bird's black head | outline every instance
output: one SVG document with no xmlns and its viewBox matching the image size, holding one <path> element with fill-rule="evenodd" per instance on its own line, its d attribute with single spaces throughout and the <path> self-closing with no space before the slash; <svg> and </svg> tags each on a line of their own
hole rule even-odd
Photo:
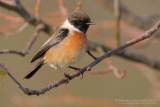
<svg viewBox="0 0 160 107">
<path fill-rule="evenodd" d="M 86 33 L 87 30 L 90 24 L 91 25 L 96 24 L 93 22 L 91 22 L 90 17 L 86 14 L 82 12 L 76 11 L 71 13 L 70 13 L 68 17 L 68 19 L 71 25 L 72 25 L 76 28 L 83 32 L 84 33 Z"/>
</svg>

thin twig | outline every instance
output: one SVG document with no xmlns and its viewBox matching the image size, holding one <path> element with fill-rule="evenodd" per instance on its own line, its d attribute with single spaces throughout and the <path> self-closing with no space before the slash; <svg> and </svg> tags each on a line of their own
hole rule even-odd
<svg viewBox="0 0 160 107">
<path fill-rule="evenodd" d="M 14 6 L 16 5 L 14 0 L 0 0 L 1 1 L 9 5 Z"/>
<path fill-rule="evenodd" d="M 130 60 L 133 61 L 135 61 L 143 63 L 148 65 L 154 68 L 159 69 L 160 69 L 160 65 L 159 61 L 153 59 L 138 53 L 133 52 L 129 51 L 122 51 L 122 52 L 117 54 L 117 55 Z M 91 46 L 100 45 L 104 48 L 102 49 L 105 49 L 105 52 L 111 49 L 106 47 L 108 46 L 105 46 L 98 43 L 89 43 L 89 45 L 93 50 L 95 49 Z M 10 5 L 3 3 L 5 2 L 0 1 L 0 6 L 4 7 L 8 9 L 15 9 L 15 7 L 13 6 L 10 7 Z M 47 29 L 49 28 L 45 26 L 43 30 L 44 31 L 50 31 L 47 33 L 54 31 L 51 29 Z M 14 10 L 14 11 L 19 13 L 20 14 L 18 10 Z M 37 23 L 36 20 L 32 20 L 36 22 L 33 23 Z M 124 6 L 120 5 L 121 8 Z M 31 24 L 35 26 L 37 25 L 33 24 Z M 22 11 L 21 9 L 20 11 Z M 48 24 L 47 26 L 49 26 Z M 8 51 L 7 49 L 6 51 Z M 13 53 L 15 53 L 14 51 Z M 111 1 L 112 3 L 112 0 Z"/>
<path fill-rule="evenodd" d="M 151 17 L 150 20 L 146 20 L 141 17 L 137 15 L 133 12 L 125 5 L 122 3 L 120 3 L 120 9 L 122 16 L 121 14 L 122 18 L 120 19 L 124 20 L 124 21 L 136 26 L 140 28 L 145 29 L 145 30 L 150 28 L 151 27 L 149 26 L 154 24 Z M 113 5 L 114 0 L 95 0 L 98 2 L 102 5 L 112 14 L 114 14 Z"/>
<path fill-rule="evenodd" d="M 137 27 L 145 30 L 149 29 L 152 24 L 153 26 L 155 22 L 160 19 L 160 13 L 155 14 L 157 15 L 153 15 L 152 14 L 147 17 L 148 18 L 144 17 L 141 17 L 137 15 L 127 7 L 128 6 L 122 3 L 120 3 L 121 19 L 122 20 L 125 22 L 126 22 Z M 95 0 L 98 2 L 102 5 L 112 14 L 114 14 L 113 5 L 114 0 Z M 158 32 L 157 31 L 155 38 L 156 36 L 159 40 L 160 39 L 159 37 L 160 33 Z M 154 17 L 156 16 L 156 18 Z"/>
<path fill-rule="evenodd" d="M 126 76 L 126 71 L 124 70 L 123 69 L 120 73 L 120 70 L 114 65 L 113 64 L 107 57 L 105 60 L 105 62 L 109 65 L 108 69 L 97 71 L 91 71 L 87 73 L 93 72 L 90 74 L 102 74 L 107 73 L 111 71 L 113 71 L 115 76 L 116 77 L 120 79 Z M 101 48 L 103 47 L 98 47 L 97 49 L 100 54 L 103 55 L 105 53 L 103 49 Z"/>
<path fill-rule="evenodd" d="M 134 44 L 135 43 L 140 41 L 149 37 L 159 28 L 160 24 L 159 24 L 160 22 L 158 22 L 158 25 L 157 26 L 149 30 L 149 31 L 142 35 L 142 37 L 138 38 L 137 38 L 126 43 L 120 46 L 119 47 L 108 52 L 102 56 L 100 57 L 89 65 L 83 68 L 82 71 L 85 72 L 87 70 L 89 70 L 94 66 L 105 58 L 111 56 L 113 54 L 114 54 L 119 51 L 129 46 Z M 40 21 L 32 16 L 30 16 L 30 15 L 22 6 L 19 1 L 20 0 L 15 0 L 16 2 L 16 6 L 12 6 L 7 4 L 5 4 L 1 1 L 0 0 L 0 5 L 3 7 L 10 9 L 12 9 L 17 12 L 27 21 L 31 24 L 35 26 L 37 25 L 37 22 L 42 23 L 45 27 L 45 29 L 43 29 L 43 30 L 47 32 L 46 30 L 44 30 L 47 29 L 48 29 L 42 21 Z M 22 89 L 26 94 L 30 94 L 37 95 L 41 94 L 49 90 L 54 87 L 56 87 L 64 83 L 66 83 L 67 79 L 65 78 L 61 80 L 50 85 L 46 88 L 44 88 L 40 90 L 34 90 L 28 89 L 26 88 Z M 149 59 L 151 61 L 150 65 L 156 68 L 158 68 L 160 65 L 159 63 L 155 63 L 155 60 L 153 64 L 152 65 L 152 61 L 153 60 Z M 80 75 L 80 72 L 79 71 L 75 72 L 75 73 L 71 75 L 72 79 Z M 29 43 L 27 46 L 30 47 Z M 31 40 L 31 44 L 33 43 Z M 16 81 L 15 82 L 18 84 Z M 49 31 L 51 30 L 47 30 Z M 123 52 L 125 52 L 124 50 Z M 143 57 L 142 58 L 143 60 Z"/>
<path fill-rule="evenodd" d="M 98 74 L 103 74 L 111 72 L 113 69 L 110 67 L 108 67 L 108 69 L 101 70 L 93 71 L 87 71 L 88 74 L 93 74 L 91 75 L 95 74 L 93 75 Z"/>
<path fill-rule="evenodd" d="M 29 52 L 31 48 L 38 36 L 40 32 L 43 28 L 45 26 L 41 25 L 38 25 L 33 35 L 30 40 L 27 44 L 25 49 L 23 50 L 25 51 L 20 51 L 14 50 L 4 49 L 0 51 L 0 54 L 10 53 L 13 54 L 17 54 L 22 56 L 26 56 L 25 55 L 29 53 L 27 52 Z"/>
<path fill-rule="evenodd" d="M 5 20 L 14 21 L 12 22 L 17 22 L 24 23 L 24 19 L 19 17 L 10 16 L 7 14 L 0 12 L 0 17 L 4 18 Z"/>
<path fill-rule="evenodd" d="M 9 5 L 5 3 L 2 1 L 0 1 L 0 6 L 2 7 L 16 12 L 21 16 L 29 23 L 32 25 L 36 26 L 40 24 L 43 24 L 44 28 L 43 31 L 45 31 L 47 33 L 52 34 L 53 30 L 51 26 L 50 26 L 44 22 L 42 20 L 38 19 L 27 12 L 27 11 L 23 6 L 19 0 L 14 0 L 16 5 L 16 6 Z"/>
<path fill-rule="evenodd" d="M 23 52 L 24 53 L 26 54 L 29 53 L 30 50 L 32 46 L 35 42 L 35 41 L 37 38 L 40 32 L 44 27 L 41 23 L 40 25 L 38 25 L 34 33 L 29 42 L 28 42 L 26 47 Z"/>
<path fill-rule="evenodd" d="M 81 9 L 82 5 L 82 0 L 79 0 L 77 4 L 77 8 L 76 6 L 75 11 L 79 11 Z"/>
<path fill-rule="evenodd" d="M 117 44 L 115 45 L 118 46 L 120 45 L 120 0 L 114 0 L 114 9 L 115 23 L 115 39 Z"/>
<path fill-rule="evenodd" d="M 39 18 L 40 6 L 41 0 L 37 0 L 36 2 L 35 11 L 35 16 L 38 20 Z"/>
<path fill-rule="evenodd" d="M 144 55 L 140 53 L 136 53 L 136 52 L 125 49 L 125 50 L 122 51 L 118 53 L 114 54 L 115 55 L 121 57 L 130 61 L 133 61 L 141 63 L 146 64 L 146 65 L 156 69 L 159 71 L 160 69 L 160 61 L 157 60 L 150 57 Z M 101 47 L 105 52 L 107 52 L 113 49 L 111 48 L 110 48 L 105 45 L 101 43 L 99 43 L 89 40 L 89 44 L 87 45 L 89 45 L 89 49 L 93 51 L 97 52 L 97 47 Z"/>
<path fill-rule="evenodd" d="M 64 5 L 64 4 L 63 0 L 58 0 L 59 9 L 62 14 L 63 18 L 65 18 L 67 16 L 68 12 Z"/>
<path fill-rule="evenodd" d="M 111 56 L 111 55 L 115 54 L 120 51 L 127 47 L 128 47 L 134 44 L 143 40 L 151 37 L 160 27 L 160 21 L 158 21 L 154 26 L 143 34 L 129 41 L 128 41 L 125 43 L 121 45 L 116 48 L 109 51 L 103 55 L 98 58 L 96 59 L 98 60 L 96 60 L 87 66 L 82 69 L 84 71 L 85 71 L 92 68 L 94 66 L 100 62 L 104 59 Z"/>
<path fill-rule="evenodd" d="M 24 29 L 25 31 L 26 26 L 27 28 L 29 24 L 28 23 L 24 23 L 19 29 L 13 32 L 11 32 L 4 34 L 5 36 L 10 37 L 15 35 L 23 31 Z"/>
<path fill-rule="evenodd" d="M 24 53 L 21 51 L 14 50 L 6 49 L 2 49 L 0 52 L 0 54 L 4 54 L 8 53 L 15 54 L 19 55 L 24 56 Z"/>
<path fill-rule="evenodd" d="M 89 55 L 94 59 L 96 60 L 97 58 L 89 51 L 91 50 L 87 50 L 88 55 Z"/>
<path fill-rule="evenodd" d="M 0 25 L 0 35 L 8 36 L 5 34 L 8 34 L 6 33 L 12 29 L 19 27 L 19 24 L 12 22 L 8 23 L 6 23 L 2 25 Z"/>
<path fill-rule="evenodd" d="M 92 67 L 93 67 L 100 62 L 106 58 L 111 56 L 111 55 L 115 54 L 120 51 L 123 50 L 123 49 L 128 47 L 143 40 L 151 37 L 160 27 L 160 21 L 158 21 L 154 26 L 143 34 L 139 36 L 138 37 L 126 42 L 126 43 L 123 44 L 118 47 L 107 52 L 103 55 L 99 57 L 94 61 L 88 65 L 81 69 L 81 72 L 77 71 L 74 73 L 70 75 L 72 81 L 73 78 L 74 80 L 74 78 L 79 76 L 86 71 L 88 71 L 92 69 Z M 40 89 L 41 90 L 36 90 L 25 88 L 18 82 L 16 80 L 8 71 L 8 74 L 12 79 L 20 88 L 25 94 L 30 95 L 38 95 L 43 94 L 48 91 L 55 87 L 57 87 L 67 82 L 69 80 L 66 78 L 64 78 L 49 85 L 48 87 Z"/>
</svg>

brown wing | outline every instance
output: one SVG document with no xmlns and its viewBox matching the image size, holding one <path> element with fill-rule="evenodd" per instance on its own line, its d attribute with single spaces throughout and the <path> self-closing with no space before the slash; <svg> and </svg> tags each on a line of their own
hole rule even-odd
<svg viewBox="0 0 160 107">
<path fill-rule="evenodd" d="M 69 30 L 68 29 L 60 28 L 62 29 L 57 29 L 57 33 L 56 31 L 55 34 L 53 34 L 47 42 L 42 46 L 38 52 L 33 58 L 31 61 L 32 62 L 33 62 L 38 59 L 42 57 L 43 57 L 47 50 L 61 42 L 68 34 Z"/>
</svg>

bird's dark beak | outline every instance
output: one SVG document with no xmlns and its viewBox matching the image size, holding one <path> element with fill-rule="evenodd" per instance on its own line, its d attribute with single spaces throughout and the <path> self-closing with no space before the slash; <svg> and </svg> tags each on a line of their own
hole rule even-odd
<svg viewBox="0 0 160 107">
<path fill-rule="evenodd" d="M 85 24 L 89 25 L 95 25 L 97 23 L 93 22 L 90 22 Z"/>
</svg>

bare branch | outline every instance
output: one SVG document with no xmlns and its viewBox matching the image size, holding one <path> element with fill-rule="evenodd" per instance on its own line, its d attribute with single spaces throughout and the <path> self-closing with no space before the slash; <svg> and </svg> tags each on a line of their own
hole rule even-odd
<svg viewBox="0 0 160 107">
<path fill-rule="evenodd" d="M 17 9 L 15 5 L 17 4 L 13 5 L 9 4 L 11 3 L 7 3 L 2 0 L 0 0 L 0 6 L 4 7 L 10 10 L 16 10 Z"/>
<path fill-rule="evenodd" d="M 105 60 L 104 58 L 105 62 L 110 66 L 108 68 L 104 70 L 92 71 L 87 72 L 87 73 L 92 74 L 102 74 L 107 73 L 113 71 L 115 76 L 116 77 L 120 79 L 126 76 L 126 71 L 124 70 L 120 72 L 120 70 L 114 65 L 113 64 L 107 57 Z M 103 47 L 99 47 L 98 46 L 97 51 L 102 55 L 105 53 L 103 49 L 101 48 Z"/>
<path fill-rule="evenodd" d="M 39 18 L 40 6 L 41 0 L 37 0 L 36 2 L 35 11 L 35 16 L 38 20 Z"/>
<path fill-rule="evenodd" d="M 16 54 L 23 56 L 25 56 L 25 55 L 29 53 L 27 52 L 29 52 L 31 48 L 38 36 L 40 32 L 43 28 L 45 26 L 41 25 L 38 25 L 32 37 L 31 36 L 31 40 L 27 43 L 26 49 L 25 47 L 24 51 L 20 51 L 5 49 L 1 50 L 0 53 L 1 54 L 9 53 Z"/>
<path fill-rule="evenodd" d="M 97 58 L 89 51 L 91 50 L 87 50 L 88 55 L 89 55 L 94 59 L 96 60 Z"/>
<path fill-rule="evenodd" d="M 160 20 L 158 23 L 149 30 L 140 36 L 132 40 L 125 43 L 114 49 L 109 51 L 103 55 L 98 58 L 90 64 L 82 68 L 82 72 L 84 72 L 90 70 L 97 64 L 106 58 L 111 56 L 112 55 L 117 53 L 118 55 L 126 58 L 147 64 L 155 68 L 160 69 L 160 63 L 157 61 L 147 57 L 143 56 L 144 55 L 135 56 L 133 55 L 138 55 L 134 53 L 133 52 L 128 54 L 127 52 L 131 52 L 129 51 L 123 51 L 119 53 L 116 52 L 118 52 L 129 46 L 130 46 L 145 39 L 150 37 L 151 36 L 157 31 L 160 26 Z M 8 50 L 4 50 L 0 51 L 0 53 L 13 53 L 18 54 L 23 56 L 27 54 L 29 51 L 32 45 L 36 39 L 40 31 L 41 30 L 42 30 L 48 33 L 49 35 L 52 31 L 52 28 L 41 20 L 29 14 L 19 1 L 20 0 L 13 0 L 15 1 L 15 5 L 12 5 L 4 3 L 2 0 L 0 0 L 0 6 L 5 7 L 3 8 L 11 9 L 16 12 L 23 17 L 26 21 L 32 25 L 37 26 L 37 25 L 41 25 L 44 27 L 40 27 L 40 29 L 36 29 L 31 39 L 27 45 L 25 50 L 21 52 L 20 51 Z M 8 74 L 17 85 L 22 89 L 25 94 L 32 95 L 39 95 L 44 93 L 55 87 L 57 87 L 62 84 L 66 83 L 68 80 L 65 78 L 62 79 L 53 83 L 47 87 L 39 90 L 34 90 L 26 88 L 23 87 L 8 71 Z M 58 0 L 60 1 L 59 4 L 61 12 L 65 15 L 67 14 L 67 11 L 65 11 L 65 8 L 63 4 L 63 0 Z M 79 71 L 74 72 L 76 73 L 71 74 L 71 78 L 73 79 L 81 74 Z M 101 47 L 104 49 L 106 49 L 107 48 Z M 134 58 L 132 57 L 134 56 Z"/>
<path fill-rule="evenodd" d="M 87 71 L 88 74 L 93 74 L 91 75 L 96 74 L 103 74 L 111 72 L 113 69 L 110 67 L 107 69 L 94 71 Z"/>
<path fill-rule="evenodd" d="M 64 4 L 63 0 L 58 0 L 59 9 L 63 16 L 64 19 L 66 17 L 68 13 L 68 12 L 64 5 Z"/>
<path fill-rule="evenodd" d="M 8 37 L 13 36 L 23 31 L 24 29 L 25 31 L 26 26 L 27 28 L 29 24 L 28 23 L 24 23 L 19 29 L 13 32 L 10 32 L 3 35 L 6 35 Z"/>
<path fill-rule="evenodd" d="M 143 40 L 151 37 L 160 27 L 160 21 L 158 21 L 154 26 L 143 34 L 134 39 L 131 40 L 126 42 L 126 43 L 123 44 L 114 49 L 111 50 L 106 53 L 98 58 L 96 59 L 98 60 L 96 60 L 87 66 L 82 69 L 82 70 L 86 71 L 89 67 L 90 69 L 104 59 L 111 56 L 111 55 L 115 54 L 120 51 L 126 48 L 127 47 L 128 47 L 134 44 Z"/>
<path fill-rule="evenodd" d="M 35 41 L 37 38 L 40 32 L 44 27 L 41 23 L 40 25 L 38 25 L 32 37 L 31 36 L 31 40 L 28 42 L 26 47 L 23 52 L 25 54 L 29 53 L 30 50 L 32 46 L 35 42 Z"/>
<path fill-rule="evenodd" d="M 150 27 L 150 25 L 152 25 L 155 23 L 151 20 L 153 19 L 151 17 L 150 20 L 146 20 L 138 16 L 130 10 L 129 10 L 127 6 L 121 3 L 120 6 L 120 10 L 122 15 L 120 16 L 122 16 L 122 20 L 123 20 L 131 24 L 146 30 L 147 29 L 151 28 Z M 103 6 L 109 10 L 111 14 L 114 14 L 113 5 L 114 0 L 97 0 L 97 2 L 101 3 Z"/>
<path fill-rule="evenodd" d="M 79 11 L 82 6 L 82 0 L 79 0 L 76 8 L 75 7 L 75 11 Z"/>
<path fill-rule="evenodd" d="M 139 42 L 152 36 L 160 27 L 160 21 L 158 21 L 154 26 L 143 34 L 138 37 L 126 42 L 126 43 L 123 44 L 118 47 L 107 52 L 103 55 L 99 57 L 94 61 L 80 70 L 82 71 L 80 72 L 78 71 L 77 71 L 70 75 L 71 79 L 71 80 L 75 78 L 76 77 L 80 76 L 81 72 L 82 72 L 85 73 L 83 72 L 88 71 L 92 69 L 92 67 L 93 67 L 100 62 L 106 58 L 111 56 L 111 55 L 115 54 L 120 51 L 134 44 Z M 59 87 L 58 86 L 63 84 L 67 82 L 69 80 L 66 78 L 64 78 L 49 85 L 48 87 L 40 89 L 41 90 L 34 90 L 26 88 L 25 88 L 11 75 L 8 71 L 8 74 L 11 78 L 20 88 L 25 94 L 30 95 L 38 95 L 43 94 L 48 91 L 55 87 Z"/>
<path fill-rule="evenodd" d="M 24 22 L 23 18 L 10 16 L 1 12 L 0 13 L 0 17 L 2 17 L 6 20 L 17 22 L 19 22 L 24 23 Z"/>
<path fill-rule="evenodd" d="M 114 0 L 114 9 L 115 23 L 115 39 L 117 43 L 116 46 L 119 46 L 120 44 L 120 0 Z"/>
<path fill-rule="evenodd" d="M 0 0 L 1 1 L 9 5 L 14 6 L 16 5 L 14 0 Z"/>
<path fill-rule="evenodd" d="M 24 53 L 20 51 L 14 50 L 4 49 L 0 51 L 0 54 L 3 54 L 10 53 L 19 55 L 24 56 Z"/>
<path fill-rule="evenodd" d="M 160 13 L 157 13 L 153 15 L 153 14 L 143 17 L 141 17 L 137 15 L 128 8 L 125 4 L 121 3 L 120 3 L 121 19 L 121 20 L 137 27 L 145 30 L 149 29 L 151 25 L 155 25 L 153 24 L 160 19 Z M 115 0 L 95 0 L 98 2 L 102 5 L 113 15 L 114 14 L 113 1 Z M 159 37 L 160 33 L 158 32 L 157 31 L 155 38 L 160 39 Z"/>
<path fill-rule="evenodd" d="M 128 60 L 142 63 L 154 68 L 160 70 L 160 61 L 157 60 L 150 57 L 146 56 L 142 54 L 131 51 L 125 49 L 125 50 L 122 51 L 118 53 L 114 54 L 114 55 L 124 58 Z M 103 44 L 94 42 L 90 40 L 89 41 L 89 49 L 93 51 L 97 51 L 96 49 L 97 47 L 101 47 L 105 52 L 107 52 L 113 49 L 111 48 L 110 48 Z"/>
<path fill-rule="evenodd" d="M 0 6 L 2 6 L 2 7 L 16 12 L 21 16 L 29 23 L 32 25 L 36 26 L 40 24 L 43 24 L 44 25 L 44 29 L 43 30 L 47 33 L 51 34 L 53 31 L 52 27 L 47 24 L 41 20 L 36 18 L 27 12 L 26 10 L 22 5 L 19 0 L 15 0 L 16 6 L 9 5 L 5 3 L 0 0 Z"/>
</svg>

